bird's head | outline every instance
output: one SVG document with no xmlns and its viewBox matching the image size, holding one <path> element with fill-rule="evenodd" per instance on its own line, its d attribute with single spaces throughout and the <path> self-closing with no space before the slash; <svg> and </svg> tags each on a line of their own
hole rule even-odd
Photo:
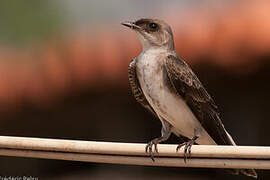
<svg viewBox="0 0 270 180">
<path fill-rule="evenodd" d="M 121 24 L 128 27 L 129 27 L 137 33 L 141 42 L 143 46 L 143 49 L 146 50 L 152 48 L 163 48 L 171 50 L 174 50 L 174 44 L 172 31 L 169 25 L 163 21 L 162 20 L 154 19 L 140 19 L 134 22 L 125 22 Z"/>
</svg>

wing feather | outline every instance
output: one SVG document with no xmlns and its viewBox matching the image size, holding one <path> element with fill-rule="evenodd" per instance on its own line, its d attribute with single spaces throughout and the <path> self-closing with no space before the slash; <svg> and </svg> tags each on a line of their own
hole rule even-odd
<svg viewBox="0 0 270 180">
<path fill-rule="evenodd" d="M 136 58 L 134 58 L 130 63 L 128 70 L 130 86 L 134 96 L 137 101 L 138 102 L 149 111 L 154 115 L 157 116 L 157 115 L 151 106 L 148 102 L 141 88 L 139 81 L 137 77 L 136 70 Z"/>
<path fill-rule="evenodd" d="M 214 140 L 217 144 L 224 145 L 232 145 L 232 140 L 228 136 L 224 127 L 220 119 L 217 105 L 216 105 L 211 97 L 207 92 L 197 77 L 188 65 L 182 60 L 178 56 L 169 55 L 165 61 L 165 67 L 167 78 L 172 86 L 173 90 L 175 90 L 180 96 L 184 98 L 187 104 L 200 122 L 203 127 Z"/>
</svg>

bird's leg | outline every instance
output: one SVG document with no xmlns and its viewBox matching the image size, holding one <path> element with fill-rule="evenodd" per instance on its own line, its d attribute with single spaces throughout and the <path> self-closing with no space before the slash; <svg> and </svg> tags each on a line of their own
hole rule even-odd
<svg viewBox="0 0 270 180">
<path fill-rule="evenodd" d="M 153 150 L 153 145 L 157 154 L 158 152 L 157 144 L 162 143 L 160 142 L 166 141 L 169 137 L 171 133 L 172 126 L 167 122 L 164 119 L 162 122 L 161 137 L 156 138 L 150 141 L 146 146 L 145 151 L 148 152 L 149 152 L 149 154 L 152 160 L 155 161 L 154 159 Z"/>
<path fill-rule="evenodd" d="M 180 144 L 177 146 L 176 151 L 178 151 L 183 145 L 184 147 L 184 162 L 186 163 L 187 158 L 191 157 L 191 148 L 192 146 L 199 137 L 200 132 L 199 134 L 198 131 L 199 130 L 194 130 L 194 137 L 188 141 Z"/>
</svg>

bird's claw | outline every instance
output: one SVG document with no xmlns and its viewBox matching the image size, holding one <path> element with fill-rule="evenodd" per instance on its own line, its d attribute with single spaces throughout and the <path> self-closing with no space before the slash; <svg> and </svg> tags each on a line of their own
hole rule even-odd
<svg viewBox="0 0 270 180">
<path fill-rule="evenodd" d="M 157 143 L 158 145 L 158 143 L 155 139 L 151 141 L 146 145 L 145 151 L 147 154 L 148 152 L 150 156 L 153 162 L 154 160 L 155 162 L 154 156 L 154 152 L 155 151 L 156 153 L 158 153 Z M 153 151 L 153 147 L 154 145 L 154 149 L 155 150 Z"/>
<path fill-rule="evenodd" d="M 194 139 L 196 138 L 193 138 L 187 142 L 182 143 L 177 146 L 176 151 L 178 152 L 181 147 L 184 146 L 184 161 L 186 164 L 187 159 L 191 157 L 191 149 L 192 145 L 196 142 L 194 141 L 198 138 Z"/>
</svg>

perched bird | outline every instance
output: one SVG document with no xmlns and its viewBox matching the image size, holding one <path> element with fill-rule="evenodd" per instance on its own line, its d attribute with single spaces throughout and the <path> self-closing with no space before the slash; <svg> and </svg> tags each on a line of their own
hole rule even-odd
<svg viewBox="0 0 270 180">
<path fill-rule="evenodd" d="M 161 20 L 155 19 L 140 19 L 134 22 L 126 22 L 121 24 L 130 28 L 136 32 L 142 44 L 143 49 L 140 55 L 132 60 L 129 66 L 129 79 L 132 91 L 137 101 L 156 116 L 162 122 L 161 137 L 156 138 L 149 142 L 146 147 L 146 152 L 148 152 L 154 161 L 153 152 L 153 146 L 158 152 L 157 144 L 168 139 L 172 132 L 179 137 L 184 137 L 187 141 L 179 145 L 177 150 L 184 145 L 184 160 L 191 155 L 191 147 L 194 143 L 198 144 L 215 145 L 236 145 L 232 138 L 225 129 L 220 119 L 217 106 L 187 63 L 178 56 L 175 50 L 173 35 L 170 26 Z M 243 169 L 241 170 L 233 170 L 233 172 L 239 174 L 239 172 L 248 176 L 257 177 L 256 171 L 249 169 Z"/>
</svg>

